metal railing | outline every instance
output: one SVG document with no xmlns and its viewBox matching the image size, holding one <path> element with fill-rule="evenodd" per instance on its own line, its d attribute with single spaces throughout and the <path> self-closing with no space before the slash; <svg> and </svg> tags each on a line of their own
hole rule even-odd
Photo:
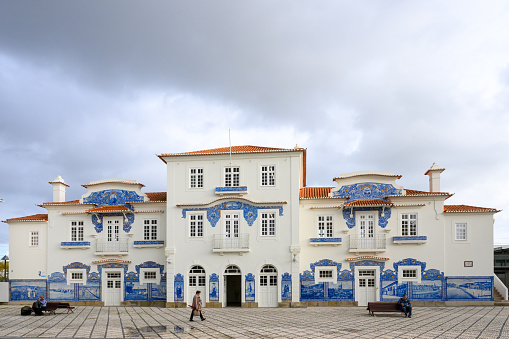
<svg viewBox="0 0 509 339">
<path fill-rule="evenodd" d="M 120 253 L 127 253 L 128 251 L 128 239 L 126 238 L 121 238 L 117 240 L 119 241 L 107 241 L 107 239 L 97 239 L 96 250 L 96 252 L 100 252 L 105 253 L 103 252 Z"/>
<path fill-rule="evenodd" d="M 215 234 L 213 240 L 213 250 L 249 250 L 249 234 L 240 234 L 236 236 L 227 237 L 226 235 Z"/>
<path fill-rule="evenodd" d="M 350 250 L 377 250 L 386 249 L 386 234 L 377 234 L 372 237 L 362 237 L 358 235 L 350 235 Z"/>
</svg>

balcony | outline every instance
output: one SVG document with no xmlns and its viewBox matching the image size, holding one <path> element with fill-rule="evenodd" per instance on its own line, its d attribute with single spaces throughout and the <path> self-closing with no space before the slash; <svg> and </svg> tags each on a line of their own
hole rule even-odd
<svg viewBox="0 0 509 339">
<path fill-rule="evenodd" d="M 213 239 L 213 252 L 222 254 L 227 253 L 237 252 L 241 255 L 250 251 L 249 244 L 249 234 L 239 234 L 236 238 L 235 236 L 231 237 L 227 237 L 226 235 L 222 235 L 216 234 Z"/>
<path fill-rule="evenodd" d="M 232 195 L 232 194 L 239 195 L 243 195 L 248 193 L 247 188 L 247 186 L 230 186 L 226 187 L 216 187 L 215 190 L 215 194 L 218 195 L 227 195 L 225 194 Z"/>
<path fill-rule="evenodd" d="M 107 241 L 107 239 L 97 239 L 96 245 L 96 249 L 95 254 L 98 255 L 129 255 L 129 239 L 125 238 L 121 238 L 116 241 Z"/>
<path fill-rule="evenodd" d="M 382 252 L 386 251 L 386 234 L 377 234 L 372 237 L 362 237 L 358 235 L 350 235 L 350 252 L 354 252 L 358 253 L 363 252 Z"/>
</svg>

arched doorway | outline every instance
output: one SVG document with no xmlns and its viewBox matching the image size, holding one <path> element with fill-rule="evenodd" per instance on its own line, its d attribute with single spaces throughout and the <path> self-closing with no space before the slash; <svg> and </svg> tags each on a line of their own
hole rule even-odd
<svg viewBox="0 0 509 339">
<path fill-rule="evenodd" d="M 205 271 L 202 266 L 196 265 L 191 267 L 189 271 L 188 278 L 188 292 L 187 297 L 188 301 L 188 305 L 191 305 L 194 296 L 198 290 L 201 291 L 201 296 L 203 307 L 205 307 L 206 301 L 206 276 Z"/>
<path fill-rule="evenodd" d="M 258 307 L 278 307 L 278 276 L 277 269 L 272 265 L 264 265 L 260 271 L 259 280 L 259 302 Z"/>
<path fill-rule="evenodd" d="M 241 307 L 242 289 L 242 278 L 240 269 L 235 265 L 229 265 L 225 270 L 223 275 L 224 279 L 224 294 L 225 306 L 230 307 Z"/>
</svg>

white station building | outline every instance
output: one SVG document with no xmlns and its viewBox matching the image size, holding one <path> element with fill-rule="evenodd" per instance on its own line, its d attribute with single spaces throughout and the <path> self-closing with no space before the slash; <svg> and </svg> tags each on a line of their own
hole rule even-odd
<svg viewBox="0 0 509 339">
<path fill-rule="evenodd" d="M 429 176 L 429 191 L 416 191 L 396 184 L 401 176 L 386 172 L 366 171 L 339 175 L 331 187 L 306 187 L 306 150 L 302 148 L 287 149 L 251 146 L 235 146 L 184 153 L 158 155 L 167 168 L 167 192 L 144 192 L 144 185 L 134 180 L 110 179 L 94 181 L 82 186 L 88 191 L 78 200 L 66 201 L 65 193 L 68 186 L 60 176 L 50 183 L 53 187 L 53 201 L 40 204 L 48 213 L 8 219 L 10 256 L 10 302 L 25 302 L 43 294 L 49 300 L 91 305 L 164 305 L 168 307 L 187 307 L 196 291 L 200 290 L 207 307 L 283 307 L 341 305 L 365 305 L 370 301 L 392 301 L 406 293 L 414 302 L 441 305 L 464 303 L 491 304 L 496 290 L 507 298 L 507 290 L 493 273 L 493 226 L 496 209 L 444 203 L 452 194 L 440 191 L 440 174 L 445 170 L 434 164 L 425 174 Z"/>
</svg>

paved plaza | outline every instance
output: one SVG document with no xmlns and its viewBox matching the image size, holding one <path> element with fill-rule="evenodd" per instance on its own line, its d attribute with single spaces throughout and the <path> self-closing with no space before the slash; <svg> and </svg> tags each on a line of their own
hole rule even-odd
<svg viewBox="0 0 509 339">
<path fill-rule="evenodd" d="M 21 306 L 1 305 L 0 310 L 0 337 L 51 338 L 184 338 L 376 338 L 509 338 L 509 307 L 415 307 L 413 319 L 408 319 L 398 314 L 381 314 L 374 317 L 369 316 L 365 307 L 327 307 L 254 309 L 228 308 L 206 310 L 206 321 L 201 322 L 197 316 L 194 322 L 189 322 L 190 310 L 149 307 L 78 307 L 73 314 L 66 314 L 64 310 L 58 310 L 56 315 L 34 316 L 20 316 Z"/>
</svg>

